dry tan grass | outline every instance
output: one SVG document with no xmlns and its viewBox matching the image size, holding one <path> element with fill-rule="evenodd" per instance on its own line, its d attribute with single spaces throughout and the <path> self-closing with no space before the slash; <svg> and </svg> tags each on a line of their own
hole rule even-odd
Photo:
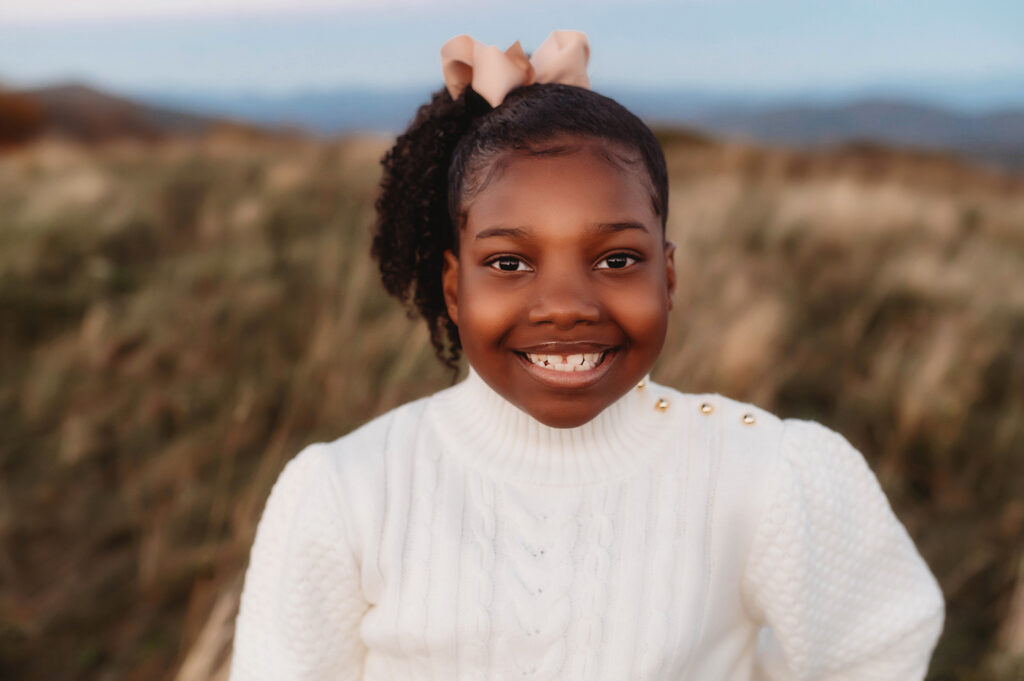
<svg viewBox="0 0 1024 681">
<path fill-rule="evenodd" d="M 199 142 L 81 148 L 50 140 L 0 158 L 0 524 L 0 666 L 25 679 L 222 679 L 238 582 L 266 492 L 286 460 L 307 442 L 335 438 L 385 410 L 449 384 L 422 328 L 382 294 L 368 250 L 378 159 L 388 140 L 256 140 L 228 132 Z M 720 392 L 792 416 L 816 418 L 844 433 L 864 451 L 942 584 L 949 603 L 948 625 L 934 662 L 933 678 L 1009 679 L 1021 663 L 1021 550 L 1024 534 L 1024 180 L 936 157 L 859 147 L 807 153 L 664 135 L 673 180 L 669 234 L 677 244 L 678 291 L 669 341 L 654 373 L 659 380 L 687 390 Z"/>
</svg>

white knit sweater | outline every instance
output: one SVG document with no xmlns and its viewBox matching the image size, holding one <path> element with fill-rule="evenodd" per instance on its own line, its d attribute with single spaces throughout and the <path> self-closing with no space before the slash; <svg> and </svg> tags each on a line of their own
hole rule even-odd
<svg viewBox="0 0 1024 681">
<path fill-rule="evenodd" d="M 253 547 L 238 617 L 232 681 L 476 679 L 679 680 L 815 679 L 912 681 L 923 677 L 944 617 L 940 590 L 860 454 L 837 434 L 813 422 L 777 419 L 762 410 L 715 395 L 690 395 L 647 381 L 578 429 L 549 429 L 503 399 L 473 371 L 453 388 L 395 409 L 334 442 L 309 446 L 287 466 L 271 493 Z"/>
</svg>

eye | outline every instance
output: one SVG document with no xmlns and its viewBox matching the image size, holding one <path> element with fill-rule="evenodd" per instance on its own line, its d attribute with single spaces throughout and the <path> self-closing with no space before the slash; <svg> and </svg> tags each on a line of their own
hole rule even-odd
<svg viewBox="0 0 1024 681">
<path fill-rule="evenodd" d="M 506 272 L 512 272 L 533 271 L 524 261 L 519 258 L 514 256 L 500 256 L 487 263 L 491 268 Z"/>
<path fill-rule="evenodd" d="M 622 269 L 638 262 L 638 258 L 627 253 L 616 253 L 605 257 L 596 266 L 597 269 Z"/>
</svg>

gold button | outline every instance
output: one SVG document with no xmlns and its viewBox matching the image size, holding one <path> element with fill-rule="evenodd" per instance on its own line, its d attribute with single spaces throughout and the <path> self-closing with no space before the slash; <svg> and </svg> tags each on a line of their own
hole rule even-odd
<svg viewBox="0 0 1024 681">
<path fill-rule="evenodd" d="M 641 389 L 645 388 L 647 384 L 646 379 L 647 378 L 643 378 L 637 385 L 637 389 Z"/>
<path fill-rule="evenodd" d="M 669 402 L 663 398 L 659 398 L 656 403 L 655 406 L 656 409 L 663 412 L 669 408 Z"/>
<path fill-rule="evenodd" d="M 714 412 L 714 407 L 712 404 L 705 402 L 700 405 L 700 410 L 702 414 L 708 415 Z"/>
<path fill-rule="evenodd" d="M 752 414 L 744 414 L 742 418 L 742 422 L 747 425 L 751 425 L 755 423 L 755 418 Z"/>
</svg>

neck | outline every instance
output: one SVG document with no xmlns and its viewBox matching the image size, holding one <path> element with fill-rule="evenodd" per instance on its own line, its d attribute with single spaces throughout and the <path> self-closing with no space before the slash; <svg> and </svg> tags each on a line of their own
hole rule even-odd
<svg viewBox="0 0 1024 681">
<path fill-rule="evenodd" d="M 564 485 L 589 484 L 621 477 L 642 466 L 660 449 L 659 445 L 668 435 L 669 416 L 654 407 L 664 388 L 645 379 L 645 387 L 632 389 L 586 424 L 572 428 L 556 428 L 545 425 L 503 398 L 470 367 L 468 377 L 457 385 L 435 395 L 431 400 L 429 413 L 448 451 L 471 467 L 494 477 L 527 484 Z"/>
</svg>

